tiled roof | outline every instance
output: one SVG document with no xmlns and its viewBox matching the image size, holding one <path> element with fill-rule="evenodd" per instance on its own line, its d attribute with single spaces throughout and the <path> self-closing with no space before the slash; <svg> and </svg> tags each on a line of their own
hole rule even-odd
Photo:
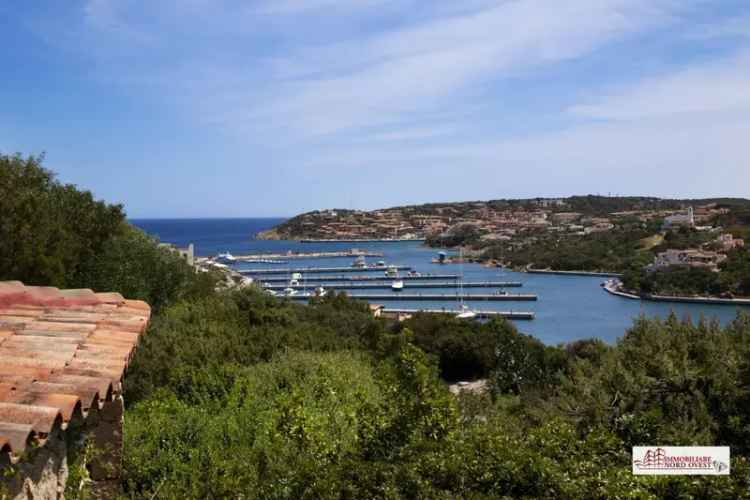
<svg viewBox="0 0 750 500">
<path fill-rule="evenodd" d="M 145 302 L 126 300 L 118 293 L 95 293 L 90 290 L 60 290 L 56 288 L 26 286 L 19 282 L 0 282 L 0 453 L 20 454 L 31 443 L 39 444 L 58 426 L 65 430 L 71 421 L 85 418 L 91 408 L 98 408 L 119 393 L 124 371 L 132 357 L 140 335 L 145 331 L 150 315 L 150 307 Z"/>
</svg>

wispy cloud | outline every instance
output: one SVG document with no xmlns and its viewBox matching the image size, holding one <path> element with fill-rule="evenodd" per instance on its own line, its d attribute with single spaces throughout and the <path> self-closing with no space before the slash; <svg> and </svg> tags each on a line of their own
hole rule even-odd
<svg viewBox="0 0 750 500">
<path fill-rule="evenodd" d="M 570 111 L 575 114 L 590 118 L 608 120 L 635 120 L 652 117 L 669 116 L 690 113 L 707 113 L 716 112 L 741 113 L 746 116 L 750 111 L 750 53 L 744 52 L 724 60 L 701 64 L 670 74 L 654 78 L 647 79 L 621 91 L 599 97 L 591 103 L 571 107 Z"/>
<path fill-rule="evenodd" d="M 275 62 L 276 67 L 294 68 L 300 77 L 288 81 L 274 82 L 275 96 L 248 116 L 244 111 L 227 115 L 227 119 L 241 121 L 248 118 L 268 124 L 281 123 L 304 135 L 330 134 L 355 128 L 393 124 L 445 106 L 444 99 L 465 91 L 474 92 L 481 86 L 500 79 L 509 78 L 530 70 L 585 55 L 606 44 L 654 25 L 670 21 L 669 2 L 630 0 L 571 0 L 564 2 L 545 2 L 534 0 L 521 0 L 510 2 L 497 2 L 474 13 L 433 19 L 416 25 L 354 41 L 338 43 L 314 49 L 303 49 Z"/>
<path fill-rule="evenodd" d="M 368 7 L 372 7 L 388 3 L 395 0 L 348 0 L 344 3 L 339 0 L 268 0 L 260 3 L 255 12 L 267 14 L 299 14 L 322 9 L 335 9 L 339 11 L 347 11 L 360 8 Z"/>
</svg>

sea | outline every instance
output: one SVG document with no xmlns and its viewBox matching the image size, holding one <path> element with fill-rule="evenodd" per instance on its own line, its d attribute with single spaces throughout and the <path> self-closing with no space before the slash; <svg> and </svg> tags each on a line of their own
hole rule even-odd
<svg viewBox="0 0 750 500">
<path fill-rule="evenodd" d="M 598 338 L 614 344 L 639 316 L 666 318 L 672 311 L 679 317 L 697 321 L 701 316 L 727 323 L 736 317 L 740 309 L 750 312 L 749 306 L 660 303 L 627 299 L 607 294 L 600 285 L 604 278 L 577 276 L 543 275 L 513 272 L 509 270 L 485 267 L 479 264 L 443 265 L 431 263 L 440 249 L 426 247 L 419 242 L 325 243 L 301 243 L 297 241 L 268 241 L 255 239 L 255 233 L 272 228 L 286 219 L 280 218 L 237 218 L 233 219 L 132 219 L 132 223 L 162 241 L 180 246 L 194 243 L 196 256 L 214 256 L 224 251 L 237 255 L 263 253 L 306 252 L 344 250 L 355 248 L 383 253 L 387 264 L 410 266 L 419 273 L 448 274 L 463 274 L 465 281 L 521 281 L 523 288 L 507 288 L 508 293 L 526 293 L 538 295 L 538 301 L 470 302 L 471 307 L 482 310 L 519 311 L 532 311 L 536 314 L 533 320 L 514 321 L 520 331 L 534 336 L 551 345 L 591 338 Z M 457 309 L 457 299 L 438 302 L 411 302 L 387 301 L 387 307 L 410 309 Z M 347 259 L 294 259 L 289 265 L 295 267 L 320 267 L 347 266 L 351 264 Z M 271 264 L 240 264 L 242 268 L 287 267 Z M 455 289 L 426 289 L 424 293 L 456 293 Z M 486 289 L 469 289 L 464 293 L 487 293 Z M 377 293 L 397 293 L 384 290 Z"/>
</svg>

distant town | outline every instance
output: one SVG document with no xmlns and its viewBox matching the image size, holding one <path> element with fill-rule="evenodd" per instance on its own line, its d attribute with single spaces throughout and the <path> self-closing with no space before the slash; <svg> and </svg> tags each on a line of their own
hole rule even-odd
<svg viewBox="0 0 750 500">
<path fill-rule="evenodd" d="M 750 284 L 746 283 L 745 253 L 738 253 L 750 235 L 750 200 L 732 199 L 673 200 L 648 197 L 611 197 L 590 195 L 565 198 L 545 198 L 426 204 L 368 211 L 337 209 L 318 210 L 297 216 L 270 230 L 256 236 L 261 239 L 282 239 L 308 241 L 389 241 L 418 240 L 434 247 L 461 247 L 465 259 L 521 269 L 599 272 L 627 274 L 623 282 L 634 290 L 688 294 L 692 292 L 683 283 L 696 283 L 694 293 L 733 296 L 747 296 Z M 678 276 L 673 271 L 695 269 L 708 274 Z M 458 262 L 457 256 L 449 256 L 444 262 Z"/>
<path fill-rule="evenodd" d="M 635 218 L 641 221 L 663 220 L 665 227 L 690 226 L 700 227 L 720 215 L 729 213 L 729 209 L 715 202 L 689 206 L 677 201 L 643 198 L 640 204 L 649 207 L 603 213 L 598 210 L 575 210 L 580 204 L 571 199 L 541 198 L 532 200 L 518 200 L 437 204 L 401 207 L 370 211 L 327 209 L 302 214 L 269 231 L 259 234 L 258 239 L 291 239 L 302 240 L 329 239 L 333 240 L 398 239 L 426 239 L 444 234 L 447 238 L 452 231 L 470 224 L 485 241 L 509 241 L 520 234 L 543 231 L 579 235 L 612 230 L 618 221 Z"/>
</svg>

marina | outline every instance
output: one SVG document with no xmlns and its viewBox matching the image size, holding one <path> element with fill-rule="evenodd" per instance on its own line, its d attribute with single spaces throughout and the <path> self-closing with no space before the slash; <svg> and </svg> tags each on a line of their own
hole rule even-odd
<svg viewBox="0 0 750 500">
<path fill-rule="evenodd" d="M 460 285 L 456 282 L 429 282 L 427 283 L 412 283 L 404 284 L 403 289 L 430 288 L 438 288 L 442 289 L 457 288 L 461 286 L 464 288 L 494 288 L 521 287 L 523 283 L 517 282 L 465 282 Z M 392 289 L 393 281 L 384 281 L 376 283 L 344 283 L 338 284 L 329 282 L 321 283 L 316 282 L 315 285 L 326 289 L 341 290 L 363 290 Z M 310 285 L 290 284 L 268 285 L 263 284 L 265 289 L 277 291 L 289 288 L 296 290 L 300 290 L 311 287 Z"/>
<path fill-rule="evenodd" d="M 602 277 L 583 274 L 542 272 L 538 273 L 519 272 L 510 268 L 496 268 L 468 262 L 450 268 L 430 262 L 442 249 L 430 248 L 418 242 L 372 242 L 361 246 L 336 242 L 302 244 L 298 241 L 248 239 L 246 235 L 267 229 L 282 220 L 233 220 L 205 221 L 154 221 L 142 222 L 145 229 L 182 248 L 194 242 L 197 257 L 208 257 L 223 253 L 238 255 L 285 255 L 289 253 L 312 253 L 347 252 L 356 246 L 363 251 L 385 254 L 366 264 L 374 264 L 379 260 L 411 267 L 414 277 L 407 272 L 399 272 L 397 278 L 385 278 L 384 273 L 355 271 L 306 273 L 302 268 L 303 276 L 297 284 L 309 284 L 308 292 L 322 284 L 391 283 L 396 279 L 404 282 L 404 290 L 351 289 L 351 293 L 400 295 L 420 290 L 408 289 L 411 283 L 463 281 L 467 283 L 504 281 L 522 283 L 520 290 L 537 295 L 540 300 L 520 303 L 518 308 L 534 313 L 534 321 L 516 321 L 522 332 L 530 334 L 550 345 L 595 337 L 614 344 L 639 316 L 667 318 L 672 311 L 680 318 L 690 317 L 695 321 L 701 316 L 718 319 L 723 325 L 733 321 L 739 310 L 750 311 L 750 305 L 733 304 L 660 302 L 652 300 L 625 300 L 601 290 Z M 455 289 L 421 289 L 426 292 L 454 292 L 439 300 L 408 301 L 397 298 L 387 301 L 373 301 L 394 309 L 457 310 L 459 306 Z M 352 263 L 334 257 L 306 259 L 305 266 L 251 265 L 241 261 L 229 265 L 238 270 L 254 268 L 335 267 Z M 292 278 L 289 273 L 252 275 L 257 282 L 277 285 L 288 284 Z M 512 302 L 487 301 L 468 304 L 483 311 L 507 311 Z M 449 256 L 452 250 L 442 248 Z M 304 288 L 296 293 L 304 296 Z M 465 288 L 469 292 L 482 290 Z"/>
</svg>

